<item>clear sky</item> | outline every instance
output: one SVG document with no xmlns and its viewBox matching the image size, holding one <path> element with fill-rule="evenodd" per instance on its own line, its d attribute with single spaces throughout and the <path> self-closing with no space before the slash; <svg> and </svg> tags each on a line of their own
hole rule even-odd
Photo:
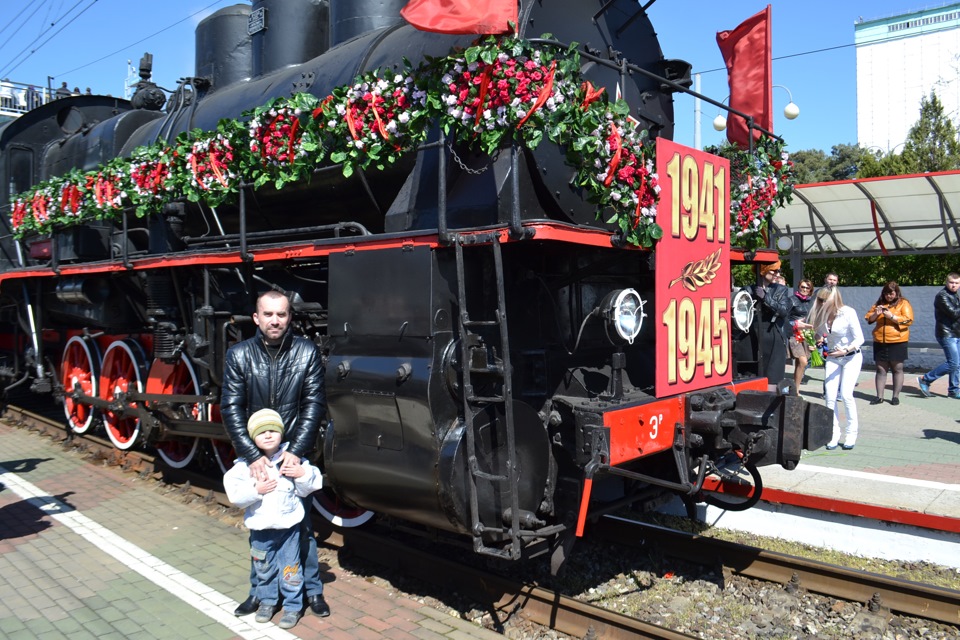
<svg viewBox="0 0 960 640">
<path fill-rule="evenodd" d="M 856 143 L 856 55 L 854 45 L 854 23 L 860 18 L 870 20 L 948 4 L 934 0 L 692 0 L 657 0 L 649 10 L 665 57 L 686 59 L 701 76 L 701 92 L 721 101 L 728 93 L 725 68 L 715 38 L 717 31 L 731 29 L 770 3 L 773 11 L 773 83 L 786 86 L 802 112 L 797 120 L 787 121 L 781 113 L 788 100 L 786 91 L 774 88 L 775 132 L 784 137 L 791 151 L 814 148 L 828 151 L 836 143 Z M 145 50 L 154 54 L 154 81 L 171 90 L 179 78 L 194 74 L 194 27 L 204 17 L 239 0 L 2 0 L 0 19 L 0 76 L 19 82 L 47 86 L 58 87 L 62 81 L 83 91 L 89 86 L 94 93 L 123 95 L 129 59 L 135 70 Z M 694 145 L 694 102 L 686 96 L 676 101 L 677 142 Z M 720 143 L 724 135 L 714 131 L 711 123 L 719 111 L 705 103 L 701 118 L 702 144 Z"/>
</svg>

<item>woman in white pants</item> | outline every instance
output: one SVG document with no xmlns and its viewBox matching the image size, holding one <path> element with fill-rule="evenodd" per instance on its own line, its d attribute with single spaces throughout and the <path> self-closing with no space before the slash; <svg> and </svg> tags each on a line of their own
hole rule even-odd
<svg viewBox="0 0 960 640">
<path fill-rule="evenodd" d="M 824 287 L 818 291 L 816 299 L 805 324 L 800 328 L 813 328 L 817 335 L 819 343 L 826 343 L 825 374 L 824 388 L 826 406 L 834 411 L 833 437 L 826 446 L 827 450 L 837 449 L 841 436 L 839 418 L 838 395 L 844 406 L 847 419 L 843 447 L 844 451 L 853 449 L 858 435 L 858 417 L 853 393 L 861 368 L 863 359 L 860 348 L 865 342 L 858 315 L 852 307 L 844 305 L 838 287 Z"/>
</svg>

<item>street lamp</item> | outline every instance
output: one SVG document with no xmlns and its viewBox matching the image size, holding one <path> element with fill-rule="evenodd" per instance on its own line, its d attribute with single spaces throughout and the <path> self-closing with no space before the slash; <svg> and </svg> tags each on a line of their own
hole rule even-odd
<svg viewBox="0 0 960 640">
<path fill-rule="evenodd" d="M 791 93 L 788 88 L 782 85 L 772 85 L 776 88 L 778 87 L 787 91 L 789 98 L 789 102 L 785 107 L 783 113 L 785 118 L 792 120 L 796 119 L 800 113 L 800 108 L 794 102 Z M 726 129 L 727 123 L 727 118 L 723 113 L 719 113 L 713 121 L 713 128 L 717 131 L 722 131 Z M 729 97 L 728 95 L 723 102 L 726 102 Z"/>
</svg>

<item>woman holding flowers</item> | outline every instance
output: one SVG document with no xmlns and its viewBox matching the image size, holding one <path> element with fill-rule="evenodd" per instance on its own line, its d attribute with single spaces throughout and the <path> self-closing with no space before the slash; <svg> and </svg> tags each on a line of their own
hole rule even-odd
<svg viewBox="0 0 960 640">
<path fill-rule="evenodd" d="M 795 361 L 794 370 L 795 394 L 799 395 L 799 389 L 812 351 L 816 349 L 816 343 L 810 344 L 803 334 L 803 330 L 797 326 L 797 321 L 803 321 L 809 313 L 813 302 L 813 286 L 811 280 L 804 279 L 799 282 L 796 292 L 791 299 L 791 307 L 787 319 L 792 334 L 788 342 L 788 353 Z M 812 336 L 812 331 L 807 330 Z"/>
<path fill-rule="evenodd" d="M 869 324 L 875 324 L 873 335 L 874 340 L 873 349 L 876 368 L 875 381 L 877 396 L 870 405 L 882 404 L 888 371 L 892 371 L 892 397 L 890 401 L 891 405 L 898 405 L 904 377 L 903 366 L 908 354 L 909 328 L 914 319 L 912 307 L 908 300 L 903 297 L 899 286 L 894 280 L 884 284 L 878 299 L 864 317 Z"/>
<path fill-rule="evenodd" d="M 838 398 L 843 402 L 846 415 L 845 437 L 842 447 L 845 451 L 853 449 L 858 435 L 858 417 L 853 393 L 862 365 L 861 347 L 864 339 L 858 315 L 853 308 L 844 304 L 838 287 L 826 287 L 819 290 L 806 323 L 797 322 L 802 329 L 812 329 L 826 347 L 824 391 L 826 406 L 834 411 L 833 436 L 826 446 L 828 450 L 837 449 L 840 437 Z"/>
</svg>

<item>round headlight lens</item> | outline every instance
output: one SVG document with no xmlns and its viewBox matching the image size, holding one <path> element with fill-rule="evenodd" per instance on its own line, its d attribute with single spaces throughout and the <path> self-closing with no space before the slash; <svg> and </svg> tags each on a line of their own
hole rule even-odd
<svg viewBox="0 0 960 640">
<path fill-rule="evenodd" d="M 732 315 L 734 323 L 739 330 L 746 333 L 752 325 L 755 311 L 755 302 L 750 293 L 746 290 L 741 290 L 734 295 L 732 303 Z"/>
<path fill-rule="evenodd" d="M 603 315 L 607 323 L 608 335 L 612 338 L 611 331 L 622 340 L 632 344 L 642 328 L 643 319 L 647 315 L 642 311 L 645 303 L 634 289 L 628 288 L 608 294 L 605 299 Z"/>
</svg>

